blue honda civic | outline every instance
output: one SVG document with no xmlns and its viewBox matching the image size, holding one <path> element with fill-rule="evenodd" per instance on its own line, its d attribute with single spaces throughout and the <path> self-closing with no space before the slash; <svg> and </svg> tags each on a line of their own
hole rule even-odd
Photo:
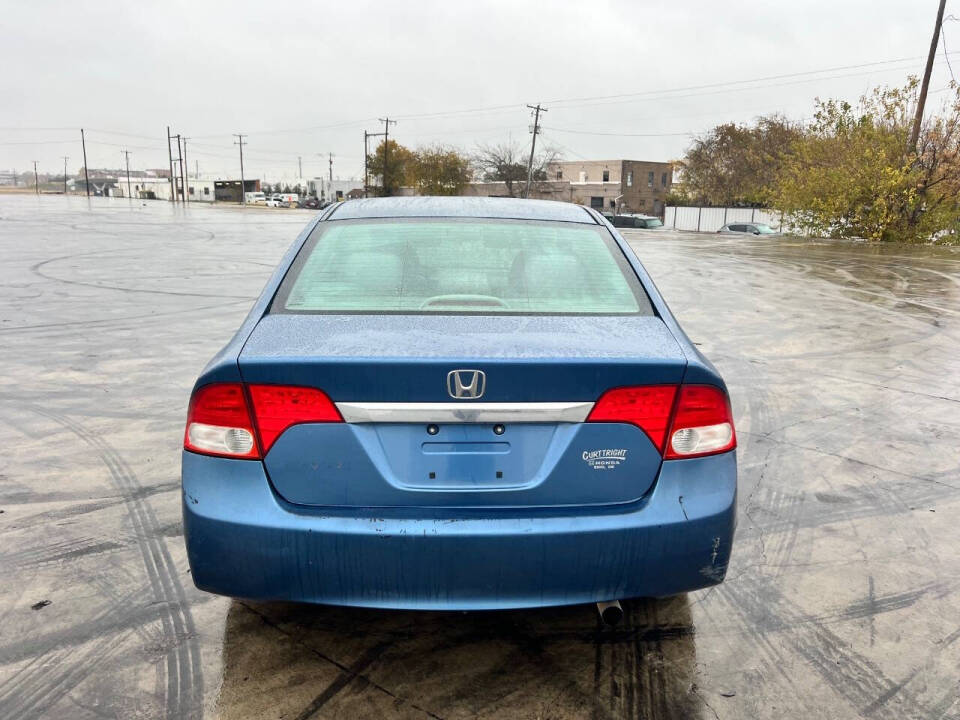
<svg viewBox="0 0 960 720">
<path fill-rule="evenodd" d="M 574 204 L 506 198 L 422 198 L 353 199 L 330 207 L 308 225 L 292 245 L 239 330 L 199 376 L 190 399 L 182 458 L 183 513 L 188 557 L 197 588 L 230 596 L 385 608 L 490 609 L 559 605 L 677 594 L 722 582 L 735 529 L 736 482 L 735 433 L 725 382 L 681 330 L 630 246 L 598 212 Z"/>
</svg>

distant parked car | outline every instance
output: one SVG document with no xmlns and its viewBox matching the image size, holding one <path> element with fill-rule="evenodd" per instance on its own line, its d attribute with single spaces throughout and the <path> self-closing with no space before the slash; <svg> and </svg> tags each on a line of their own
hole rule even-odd
<svg viewBox="0 0 960 720">
<path fill-rule="evenodd" d="M 287 204 L 283 199 L 277 196 L 273 196 L 265 201 L 266 207 L 285 207 Z"/>
<path fill-rule="evenodd" d="M 624 214 L 616 215 L 604 213 L 604 216 L 616 227 L 646 229 L 663 229 L 663 222 L 658 218 L 654 216 L 635 214 Z"/>
<path fill-rule="evenodd" d="M 643 229 L 654 230 L 660 230 L 664 229 L 664 224 L 658 217 L 638 215 L 635 218 L 635 222 L 634 227 Z"/>
<path fill-rule="evenodd" d="M 320 201 L 314 197 L 309 197 L 302 200 L 297 203 L 297 207 L 302 208 L 315 209 L 319 209 L 321 205 Z"/>
<path fill-rule="evenodd" d="M 757 223 L 728 223 L 721 227 L 717 232 L 721 234 L 742 234 L 765 235 L 775 235 L 780 233 L 764 223 Z"/>
</svg>

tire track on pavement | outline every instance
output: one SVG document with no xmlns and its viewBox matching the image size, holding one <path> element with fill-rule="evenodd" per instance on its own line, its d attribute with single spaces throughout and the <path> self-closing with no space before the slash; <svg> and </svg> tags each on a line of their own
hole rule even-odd
<svg viewBox="0 0 960 720">
<path fill-rule="evenodd" d="M 148 581 L 157 604 L 156 608 L 163 628 L 166 656 L 166 717 L 171 718 L 197 720 L 201 717 L 203 685 L 199 643 L 194 622 L 178 572 L 160 531 L 160 525 L 151 505 L 142 496 L 142 488 L 134 472 L 118 452 L 97 434 L 76 421 L 49 410 L 32 406 L 25 406 L 30 410 L 57 423 L 72 433 L 94 450 L 109 472 L 111 481 L 124 496 L 128 514 L 134 529 Z"/>
</svg>

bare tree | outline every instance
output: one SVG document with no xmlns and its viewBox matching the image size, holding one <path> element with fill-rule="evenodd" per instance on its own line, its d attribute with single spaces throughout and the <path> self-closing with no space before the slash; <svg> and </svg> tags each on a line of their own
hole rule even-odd
<svg viewBox="0 0 960 720">
<path fill-rule="evenodd" d="M 476 175 L 487 182 L 503 182 L 510 197 L 519 196 L 526 181 L 527 173 L 527 153 L 523 147 L 512 143 L 498 143 L 494 144 L 479 144 L 471 159 Z M 542 189 L 541 183 L 547 181 L 547 166 L 560 158 L 559 152 L 554 148 L 545 145 L 534 157 L 532 177 L 535 183 L 534 190 Z"/>
</svg>

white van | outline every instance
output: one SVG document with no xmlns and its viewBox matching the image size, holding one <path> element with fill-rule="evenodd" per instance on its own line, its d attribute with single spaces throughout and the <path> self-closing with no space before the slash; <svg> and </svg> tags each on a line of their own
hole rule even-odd
<svg viewBox="0 0 960 720">
<path fill-rule="evenodd" d="M 262 192 L 245 192 L 245 200 L 247 204 L 262 204 L 266 202 L 266 195 Z"/>
</svg>

